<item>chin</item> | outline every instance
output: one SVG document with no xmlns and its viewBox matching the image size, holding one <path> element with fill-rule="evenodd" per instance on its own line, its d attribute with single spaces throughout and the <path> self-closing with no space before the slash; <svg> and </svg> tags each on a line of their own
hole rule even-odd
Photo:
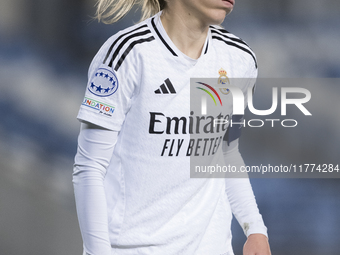
<svg viewBox="0 0 340 255">
<path fill-rule="evenodd" d="M 210 22 L 210 25 L 219 25 L 223 22 L 225 18 L 232 10 L 233 9 L 227 9 L 229 10 L 224 9 L 222 10 L 215 11 L 213 15 L 211 16 L 212 18 Z"/>
</svg>

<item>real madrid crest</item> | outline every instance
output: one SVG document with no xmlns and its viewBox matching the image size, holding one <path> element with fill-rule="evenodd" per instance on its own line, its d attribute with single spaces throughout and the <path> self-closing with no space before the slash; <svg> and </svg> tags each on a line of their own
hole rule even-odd
<svg viewBox="0 0 340 255">
<path fill-rule="evenodd" d="M 230 84 L 229 78 L 227 77 L 227 73 L 222 67 L 218 72 L 220 76 L 219 76 L 218 80 L 218 84 L 225 84 L 229 83 Z M 226 95 L 230 93 L 230 90 L 227 88 L 220 88 L 220 90 L 222 93 Z"/>
</svg>

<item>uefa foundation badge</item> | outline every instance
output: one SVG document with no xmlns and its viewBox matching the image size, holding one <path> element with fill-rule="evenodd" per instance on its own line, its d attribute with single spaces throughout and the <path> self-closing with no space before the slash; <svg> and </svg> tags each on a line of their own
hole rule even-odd
<svg viewBox="0 0 340 255">
<path fill-rule="evenodd" d="M 113 94 L 117 91 L 118 87 L 118 80 L 115 74 L 111 71 L 103 68 L 99 68 L 90 82 L 88 88 L 89 91 L 93 94 L 100 97 L 105 97 L 109 96 Z"/>
</svg>

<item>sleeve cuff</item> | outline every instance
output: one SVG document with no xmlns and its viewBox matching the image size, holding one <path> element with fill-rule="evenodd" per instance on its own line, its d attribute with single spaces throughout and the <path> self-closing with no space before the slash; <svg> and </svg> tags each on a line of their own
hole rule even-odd
<svg viewBox="0 0 340 255">
<path fill-rule="evenodd" d="M 116 131 L 120 131 L 122 124 L 123 123 L 115 123 L 111 121 L 106 120 L 103 118 L 98 118 L 98 114 L 97 116 L 96 114 L 91 112 L 86 112 L 86 114 L 82 108 L 79 112 L 77 118 L 80 121 L 88 122 L 107 129 Z"/>
<path fill-rule="evenodd" d="M 258 219 L 257 221 L 252 221 L 243 223 L 242 228 L 244 232 L 247 237 L 252 234 L 262 234 L 266 236 L 268 238 L 267 228 L 264 224 L 263 221 Z"/>
</svg>

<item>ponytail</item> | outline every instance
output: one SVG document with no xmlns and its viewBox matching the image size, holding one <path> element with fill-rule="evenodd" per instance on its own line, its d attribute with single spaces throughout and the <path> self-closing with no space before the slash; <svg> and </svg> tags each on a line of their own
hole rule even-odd
<svg viewBox="0 0 340 255">
<path fill-rule="evenodd" d="M 141 8 L 142 14 L 141 20 L 144 20 L 154 15 L 165 8 L 166 4 L 166 0 L 98 0 L 96 5 L 97 9 L 96 14 L 96 18 L 100 21 L 106 24 L 111 24 L 118 21 L 126 15 L 131 9 L 135 4 Z"/>
</svg>

